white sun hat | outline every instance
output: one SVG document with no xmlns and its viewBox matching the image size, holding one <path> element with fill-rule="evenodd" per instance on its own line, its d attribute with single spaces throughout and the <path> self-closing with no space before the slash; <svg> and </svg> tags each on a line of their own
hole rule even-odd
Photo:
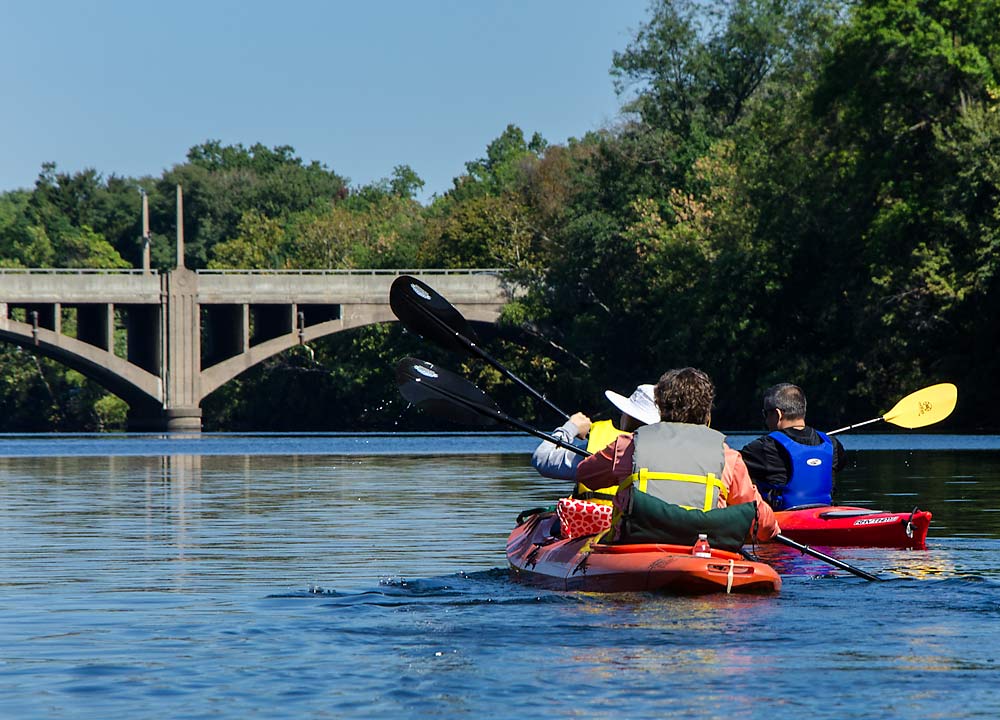
<svg viewBox="0 0 1000 720">
<path fill-rule="evenodd" d="M 631 396 L 627 397 L 610 390 L 605 391 L 606 398 L 618 409 L 639 421 L 648 425 L 660 422 L 660 414 L 654 400 L 654 386 L 650 384 L 643 384 L 638 386 Z"/>
</svg>

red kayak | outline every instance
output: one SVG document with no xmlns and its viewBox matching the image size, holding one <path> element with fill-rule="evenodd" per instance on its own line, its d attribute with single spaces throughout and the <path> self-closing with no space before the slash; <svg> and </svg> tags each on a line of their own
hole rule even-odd
<svg viewBox="0 0 1000 720">
<path fill-rule="evenodd" d="M 565 539 L 551 536 L 555 513 L 538 513 L 513 529 L 507 544 L 507 555 L 513 577 L 519 581 L 551 589 L 604 593 L 619 592 L 659 592 L 683 595 L 696 595 L 718 592 L 767 593 L 780 591 L 781 578 L 773 568 L 764 563 L 748 561 L 738 554 L 713 548 L 709 558 L 693 556 L 691 547 L 662 544 L 607 545 L 594 543 L 589 553 L 583 550 L 592 536 Z"/>
<path fill-rule="evenodd" d="M 915 509 L 911 512 L 893 513 L 866 508 L 846 506 L 812 505 L 774 512 L 783 535 L 801 543 L 832 547 L 837 546 L 911 548 L 926 548 L 926 537 L 932 516 L 931 512 Z"/>
</svg>

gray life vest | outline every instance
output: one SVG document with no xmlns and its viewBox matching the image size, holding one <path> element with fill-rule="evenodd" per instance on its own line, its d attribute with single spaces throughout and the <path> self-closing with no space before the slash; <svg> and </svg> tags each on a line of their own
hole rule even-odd
<svg viewBox="0 0 1000 720">
<path fill-rule="evenodd" d="M 706 426 L 683 423 L 660 422 L 639 428 L 634 434 L 633 474 L 627 479 L 634 488 L 666 502 L 688 508 L 706 511 L 716 508 L 719 497 L 727 498 L 728 490 L 721 478 L 725 466 L 724 435 Z"/>
</svg>

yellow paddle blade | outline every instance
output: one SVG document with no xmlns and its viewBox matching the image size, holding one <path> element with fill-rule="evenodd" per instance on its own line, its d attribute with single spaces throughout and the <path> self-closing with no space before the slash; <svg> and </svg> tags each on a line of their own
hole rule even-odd
<svg viewBox="0 0 1000 720">
<path fill-rule="evenodd" d="M 900 400 L 892 409 L 883 416 L 884 421 L 906 428 L 919 428 L 939 422 L 949 416 L 955 407 L 957 400 L 957 387 L 950 383 L 941 383 L 914 392 Z"/>
</svg>

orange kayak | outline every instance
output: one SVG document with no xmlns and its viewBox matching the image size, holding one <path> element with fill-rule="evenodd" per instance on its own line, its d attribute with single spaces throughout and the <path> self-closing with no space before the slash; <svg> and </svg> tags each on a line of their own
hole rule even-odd
<svg viewBox="0 0 1000 720">
<path fill-rule="evenodd" d="M 931 512 L 915 509 L 911 512 L 893 513 L 861 507 L 820 505 L 800 507 L 782 511 L 775 511 L 775 515 L 783 535 L 801 543 L 831 547 L 840 546 L 914 548 L 922 549 L 926 547 L 926 537 L 932 516 Z"/>
<path fill-rule="evenodd" d="M 693 556 L 691 547 L 663 544 L 593 545 L 590 552 L 583 551 L 591 536 L 563 539 L 551 535 L 555 518 L 554 513 L 539 513 L 532 516 L 513 530 L 507 542 L 507 554 L 512 576 L 519 581 L 551 589 L 604 593 L 623 592 L 659 592 L 683 595 L 694 595 L 720 592 L 767 593 L 780 591 L 781 579 L 778 573 L 767 564 L 745 560 L 740 554 L 712 548 L 710 558 Z"/>
</svg>

